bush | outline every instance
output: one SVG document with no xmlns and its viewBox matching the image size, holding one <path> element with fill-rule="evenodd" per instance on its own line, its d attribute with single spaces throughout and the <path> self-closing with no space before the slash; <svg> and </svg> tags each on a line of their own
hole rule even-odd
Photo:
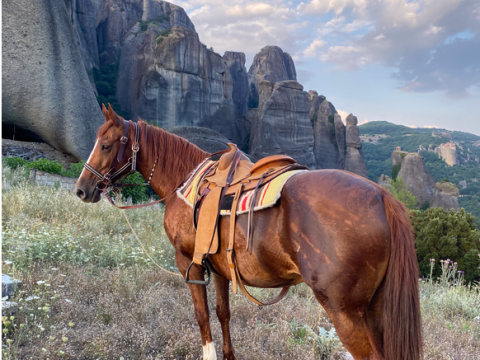
<svg viewBox="0 0 480 360">
<path fill-rule="evenodd" d="M 430 259 L 448 259 L 458 263 L 458 269 L 464 271 L 466 281 L 480 280 L 480 272 L 479 268 L 480 262 L 479 256 L 480 246 L 479 240 L 480 234 L 475 225 L 474 221 L 474 217 L 463 210 L 457 212 L 453 210 L 448 211 L 441 208 L 431 208 L 423 212 L 416 212 L 413 216 L 412 222 L 416 235 L 416 242 L 417 255 L 420 267 L 421 274 L 427 276 L 430 271 Z M 433 274 L 438 277 L 441 273 L 439 269 L 436 269 Z"/>
<path fill-rule="evenodd" d="M 392 171 L 391 176 L 392 180 L 396 180 L 401 167 L 401 164 L 396 164 L 392 166 Z"/>
<path fill-rule="evenodd" d="M 97 82 L 96 83 L 96 87 L 99 94 L 100 95 L 107 97 L 112 93 L 112 88 L 110 84 L 108 82 L 104 81 L 99 81 Z"/>
<path fill-rule="evenodd" d="M 404 204 L 407 208 L 411 210 L 415 209 L 418 201 L 417 197 L 413 195 L 410 191 L 407 190 L 405 185 L 402 179 L 395 180 L 390 180 L 390 187 L 385 188 L 398 200 Z"/>
</svg>

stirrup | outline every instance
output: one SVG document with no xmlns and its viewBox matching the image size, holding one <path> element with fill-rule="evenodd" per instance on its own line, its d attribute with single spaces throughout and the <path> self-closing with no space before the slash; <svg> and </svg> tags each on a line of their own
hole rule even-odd
<svg viewBox="0 0 480 360">
<path fill-rule="evenodd" d="M 208 266 L 207 267 L 206 261 L 204 258 L 202 261 L 202 265 L 201 265 L 204 270 L 206 270 L 208 278 L 206 279 L 208 280 L 190 280 L 189 277 L 189 273 L 191 268 L 194 263 L 192 260 L 192 262 L 187 269 L 186 276 L 186 282 L 187 284 L 191 284 L 202 285 L 207 286 L 210 282 L 211 273 Z"/>
</svg>

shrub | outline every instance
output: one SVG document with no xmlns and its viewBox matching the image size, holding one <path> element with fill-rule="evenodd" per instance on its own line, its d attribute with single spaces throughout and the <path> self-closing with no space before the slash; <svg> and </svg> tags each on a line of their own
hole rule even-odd
<svg viewBox="0 0 480 360">
<path fill-rule="evenodd" d="M 402 202 L 408 209 L 415 209 L 418 201 L 417 197 L 413 195 L 410 191 L 407 190 L 405 185 L 402 179 L 395 180 L 390 180 L 390 187 L 386 187 L 389 192 L 398 200 Z"/>
<path fill-rule="evenodd" d="M 401 164 L 396 164 L 392 166 L 392 171 L 391 176 L 392 180 L 396 180 L 401 167 Z"/>
<path fill-rule="evenodd" d="M 104 81 L 99 81 L 97 82 L 96 83 L 96 87 L 99 94 L 100 95 L 107 97 L 112 93 L 112 88 L 110 84 L 108 82 Z"/>
<path fill-rule="evenodd" d="M 156 44 L 159 45 L 164 39 L 164 37 L 160 35 L 156 38 Z"/>
<path fill-rule="evenodd" d="M 420 206 L 420 210 L 424 211 L 428 209 L 430 207 L 430 203 L 428 200 L 426 201 Z"/>
<path fill-rule="evenodd" d="M 401 159 L 404 159 L 405 158 L 407 154 L 405 153 L 401 153 L 400 155 Z"/>
<path fill-rule="evenodd" d="M 430 271 L 430 259 L 448 259 L 458 263 L 458 269 L 465 272 L 465 278 L 467 282 L 480 279 L 480 269 L 479 271 L 480 260 L 478 256 L 480 249 L 480 234 L 474 223 L 474 217 L 463 210 L 457 212 L 453 210 L 448 211 L 441 208 L 431 208 L 423 212 L 415 212 L 412 221 L 416 236 L 415 240 L 420 269 L 422 275 L 427 276 Z M 440 270 L 436 269 L 433 274 L 440 277 Z"/>
</svg>

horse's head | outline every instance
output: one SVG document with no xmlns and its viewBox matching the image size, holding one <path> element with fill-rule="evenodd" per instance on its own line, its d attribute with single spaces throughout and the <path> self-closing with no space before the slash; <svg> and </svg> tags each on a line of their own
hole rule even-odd
<svg viewBox="0 0 480 360">
<path fill-rule="evenodd" d="M 74 191 L 79 198 L 85 202 L 98 202 L 101 198 L 102 188 L 111 182 L 128 173 L 130 161 L 129 160 L 132 153 L 132 145 L 133 139 L 128 139 L 128 133 L 129 123 L 115 113 L 109 103 L 109 110 L 102 104 L 102 111 L 105 117 L 105 122 L 100 128 L 96 140 L 95 145 L 78 180 Z M 130 146 L 127 146 L 127 140 Z"/>
</svg>

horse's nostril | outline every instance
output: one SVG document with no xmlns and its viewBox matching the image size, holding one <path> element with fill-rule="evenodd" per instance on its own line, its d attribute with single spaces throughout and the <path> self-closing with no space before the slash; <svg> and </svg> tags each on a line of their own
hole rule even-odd
<svg viewBox="0 0 480 360">
<path fill-rule="evenodd" d="M 85 198 L 85 194 L 83 190 L 79 189 L 76 190 L 76 195 L 81 199 L 83 200 Z"/>
</svg>

